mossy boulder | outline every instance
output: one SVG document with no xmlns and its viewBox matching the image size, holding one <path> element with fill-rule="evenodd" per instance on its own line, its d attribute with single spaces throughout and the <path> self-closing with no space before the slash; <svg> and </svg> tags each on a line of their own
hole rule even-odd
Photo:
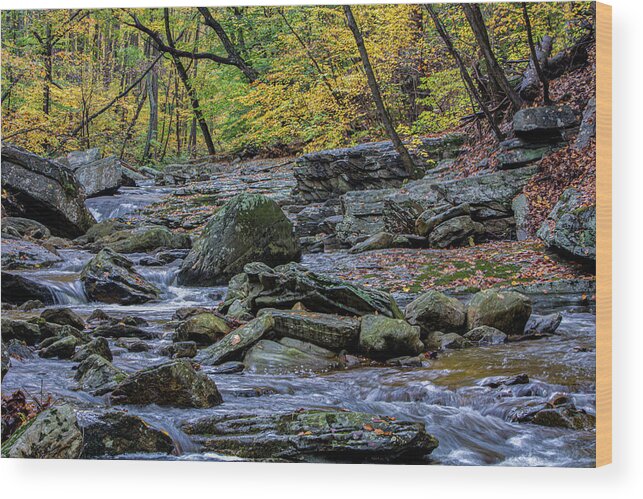
<svg viewBox="0 0 643 499">
<path fill-rule="evenodd" d="M 82 341 L 71 335 L 66 335 L 47 346 L 41 349 L 39 353 L 40 357 L 47 358 L 70 359 L 73 357 L 76 351 L 76 347 L 83 343 Z"/>
<path fill-rule="evenodd" d="M 87 263 L 80 274 L 80 279 L 87 295 L 91 300 L 128 305 L 144 303 L 159 298 L 160 292 L 156 287 L 146 281 L 133 267 L 132 261 L 106 247 Z"/>
<path fill-rule="evenodd" d="M 279 341 L 261 340 L 257 343 L 246 353 L 244 360 L 245 372 L 264 374 L 269 373 L 278 374 L 300 372 L 324 372 L 338 368 L 341 364 L 336 354 L 331 351 L 313 344 L 290 338 L 283 338 Z"/>
<path fill-rule="evenodd" d="M 179 282 L 188 285 L 204 286 L 227 283 L 230 278 L 241 272 L 247 263 L 258 261 L 273 266 L 299 260 L 301 252 L 298 239 L 295 235 L 292 224 L 277 204 L 268 197 L 257 194 L 240 194 L 224 205 L 211 219 L 183 263 L 179 275 Z"/>
<path fill-rule="evenodd" d="M 180 359 L 164 364 L 148 368 L 134 373 L 120 383 L 111 394 L 111 401 L 115 404 L 132 404 L 137 405 L 156 404 L 162 406 L 203 408 L 212 407 L 223 402 L 215 383 L 205 374 L 196 370 L 188 360 Z"/>
<path fill-rule="evenodd" d="M 393 319 L 378 315 L 367 315 L 362 318 L 359 340 L 359 349 L 363 354 L 376 359 L 387 359 L 404 356 L 414 356 L 424 351 L 424 346 L 420 339 L 420 328 L 409 324 L 403 320 Z"/>
<path fill-rule="evenodd" d="M 410 303 L 405 309 L 405 318 L 410 324 L 419 326 L 424 337 L 431 331 L 453 332 L 459 332 L 464 329 L 466 321 L 466 308 L 458 299 L 448 296 L 443 293 L 431 290 L 423 294 Z"/>
<path fill-rule="evenodd" d="M 78 383 L 79 389 L 98 395 L 104 394 L 112 390 L 122 381 L 127 377 L 126 373 L 116 367 L 109 361 L 103 357 L 97 354 L 92 354 L 80 363 L 76 371 L 74 378 Z"/>
<path fill-rule="evenodd" d="M 82 362 L 90 356 L 96 354 L 111 362 L 113 359 L 112 353 L 110 349 L 108 341 L 102 337 L 97 337 L 84 345 L 80 346 L 73 355 L 72 360 L 79 362 Z"/>
<path fill-rule="evenodd" d="M 167 228 L 162 226 L 143 226 L 132 229 L 113 231 L 100 238 L 90 245 L 91 249 L 98 250 L 107 247 L 118 253 L 138 253 L 151 252 L 160 248 L 171 249 L 187 249 L 191 247 L 191 238 L 186 234 L 174 233 Z"/>
<path fill-rule="evenodd" d="M 33 346 L 40 342 L 42 338 L 39 326 L 26 321 L 3 318 L 1 319 L 2 341 L 16 340 L 23 341 L 28 345 Z"/>
<path fill-rule="evenodd" d="M 522 334 L 532 309 L 531 300 L 526 296 L 514 291 L 500 291 L 488 289 L 476 293 L 468 304 L 467 315 L 467 326 L 469 330 L 482 326 L 491 326 L 508 335 L 518 335 Z"/>
<path fill-rule="evenodd" d="M 190 317 L 178 325 L 172 341 L 179 342 L 192 341 L 201 346 L 208 346 L 222 339 L 232 329 L 226 320 L 216 314 L 215 313 L 199 313 Z"/>
<path fill-rule="evenodd" d="M 40 317 L 48 322 L 63 325 L 69 325 L 81 331 L 85 328 L 85 322 L 80 316 L 69 308 L 64 307 L 62 308 L 53 308 L 47 309 L 41 312 Z"/>
</svg>

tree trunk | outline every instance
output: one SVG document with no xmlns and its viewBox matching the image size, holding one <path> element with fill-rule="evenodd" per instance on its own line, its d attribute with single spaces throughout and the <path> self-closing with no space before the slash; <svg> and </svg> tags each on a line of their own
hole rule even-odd
<svg viewBox="0 0 643 499">
<path fill-rule="evenodd" d="M 353 34 L 367 78 L 368 83 L 381 121 L 396 150 L 400 156 L 405 169 L 410 177 L 414 176 L 415 170 L 415 165 L 408 151 L 396 131 L 383 101 L 378 82 L 377 82 L 364 42 L 361 32 L 354 17 L 350 5 L 343 6 L 348 25 Z"/>
<path fill-rule="evenodd" d="M 147 80 L 147 95 L 149 103 L 149 108 L 150 112 L 148 125 L 148 129 L 145 146 L 143 154 L 143 162 L 152 159 L 157 155 L 155 151 L 158 137 L 158 73 L 155 67 L 148 75 Z M 155 56 L 159 53 L 150 41 L 150 55 Z"/>
<path fill-rule="evenodd" d="M 478 4 L 469 4 L 465 3 L 461 4 L 468 22 L 481 49 L 488 68 L 489 75 L 497 87 L 509 100 L 514 111 L 518 111 L 522 105 L 522 101 L 516 91 L 513 89 L 508 81 L 493 52 L 484 20 Z"/>
<path fill-rule="evenodd" d="M 531 56 L 530 67 L 542 84 L 543 88 L 543 99 L 545 104 L 548 105 L 551 103 L 549 95 L 549 83 L 542 70 L 541 65 L 546 63 L 548 55 L 551 50 L 551 39 L 549 36 L 549 43 L 545 46 L 545 39 L 538 55 L 533 39 L 531 24 L 528 13 L 526 2 L 522 2 L 522 8 L 527 34 L 528 42 Z M 524 99 L 526 95 L 533 96 L 533 83 L 525 87 L 521 85 L 520 94 Z M 530 87 L 532 92 L 526 92 Z"/>
<path fill-rule="evenodd" d="M 437 32 L 443 40 L 449 52 L 455 60 L 460 72 L 461 76 L 470 95 L 474 98 L 487 119 L 498 141 L 503 140 L 503 135 L 496 123 L 491 113 L 479 93 L 460 55 L 454 46 L 444 26 L 430 4 L 425 4 L 425 8 L 434 22 Z"/>
<path fill-rule="evenodd" d="M 50 115 L 51 88 L 53 81 L 53 63 L 52 59 L 53 55 L 53 46 L 52 33 L 50 24 L 47 24 L 43 48 L 45 75 L 45 79 L 43 93 L 43 111 L 45 115 Z"/>
</svg>

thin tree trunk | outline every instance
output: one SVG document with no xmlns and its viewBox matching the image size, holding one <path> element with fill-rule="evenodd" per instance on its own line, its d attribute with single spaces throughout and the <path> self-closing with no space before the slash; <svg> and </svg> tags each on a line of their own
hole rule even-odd
<svg viewBox="0 0 643 499">
<path fill-rule="evenodd" d="M 467 70 L 465 65 L 460 55 L 454 46 L 444 26 L 430 4 L 425 4 L 424 6 L 431 17 L 438 33 L 443 40 L 448 50 L 456 61 L 462 78 L 469 93 L 475 99 L 488 121 L 499 142 L 504 138 L 502 133 L 498 127 L 491 113 L 477 90 L 473 81 Z"/>
<path fill-rule="evenodd" d="M 132 120 L 128 126 L 121 148 L 119 156 L 120 159 L 123 159 L 125 150 L 127 143 L 131 138 L 133 129 L 143 108 L 147 95 L 147 91 L 144 87 L 141 92 L 140 99 L 137 106 L 135 113 Z"/>
<path fill-rule="evenodd" d="M 394 127 L 387 109 L 383 101 L 379 86 L 369 59 L 362 35 L 354 17 L 350 5 L 343 6 L 348 25 L 352 32 L 358 48 L 367 79 L 380 119 L 396 150 L 400 156 L 405 169 L 409 176 L 413 177 L 415 170 L 415 165 L 407 149 L 401 140 Z"/>
<path fill-rule="evenodd" d="M 485 23 L 478 4 L 470 4 L 465 3 L 461 4 L 468 22 L 481 49 L 487 65 L 490 77 L 502 92 L 510 101 L 514 112 L 519 110 L 522 105 L 522 100 L 509 83 L 504 72 L 498 62 L 492 49 Z"/>
<path fill-rule="evenodd" d="M 154 69 L 148 74 L 147 81 L 147 93 L 150 115 L 149 114 L 148 128 L 145 146 L 143 154 L 143 161 L 147 161 L 156 157 L 156 147 L 158 135 L 158 72 Z M 150 56 L 158 56 L 158 52 L 150 40 Z"/>
<path fill-rule="evenodd" d="M 51 25 L 47 23 L 43 48 L 45 72 L 45 80 L 43 92 L 43 111 L 45 115 L 50 115 L 51 88 L 53 81 L 53 63 L 52 59 L 53 55 L 53 47 Z"/>
<path fill-rule="evenodd" d="M 549 93 L 549 83 L 542 70 L 533 39 L 532 29 L 528 13 L 526 2 L 522 2 L 522 7 L 523 15 L 527 31 L 528 41 L 533 66 L 543 86 L 543 95 L 544 103 L 547 105 L 551 104 Z"/>
</svg>

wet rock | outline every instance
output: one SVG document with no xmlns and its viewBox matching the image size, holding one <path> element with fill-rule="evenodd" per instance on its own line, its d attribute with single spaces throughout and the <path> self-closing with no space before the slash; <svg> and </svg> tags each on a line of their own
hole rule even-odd
<svg viewBox="0 0 643 499">
<path fill-rule="evenodd" d="M 105 338 L 100 337 L 92 340 L 86 344 L 79 347 L 76 351 L 72 358 L 73 361 L 81 362 L 88 358 L 91 355 L 98 355 L 111 362 L 113 358 L 108 342 Z"/>
<path fill-rule="evenodd" d="M 517 375 L 511 376 L 499 376 L 486 378 L 482 380 L 481 385 L 491 388 L 498 388 L 501 386 L 511 386 L 529 384 L 529 378 L 527 374 L 522 373 Z"/>
<path fill-rule="evenodd" d="M 197 356 L 197 360 L 201 363 L 207 365 L 215 365 L 234 360 L 241 360 L 245 351 L 251 347 L 260 340 L 274 327 L 274 320 L 272 316 L 268 314 L 259 317 L 239 328 L 231 332 L 218 342 L 202 350 Z"/>
<path fill-rule="evenodd" d="M 8 441 L 2 444 L 2 457 L 19 458 L 52 459 L 75 459 L 79 457 L 83 442 L 83 437 L 78 425 L 74 411 L 68 404 L 49 408 L 39 414 L 16 431 Z"/>
<path fill-rule="evenodd" d="M 146 281 L 134 269 L 131 261 L 108 248 L 102 250 L 91 260 L 86 264 L 81 273 L 80 277 L 87 295 L 90 299 L 110 303 L 117 303 L 123 305 L 129 305 L 143 303 L 153 300 L 158 299 L 160 292 L 156 287 Z"/>
<path fill-rule="evenodd" d="M 427 433 L 422 423 L 403 422 L 370 414 L 352 412 L 307 410 L 288 414 L 263 416 L 230 414 L 209 416 L 184 425 L 183 430 L 194 437 L 206 450 L 248 459 L 320 462 L 345 462 L 362 463 L 366 462 L 407 463 L 413 461 L 426 461 L 427 456 L 437 447 L 438 441 Z"/>
<path fill-rule="evenodd" d="M 172 263 L 177 260 L 181 260 L 185 258 L 189 252 L 189 249 L 185 248 L 186 249 L 176 249 L 160 250 L 151 256 L 143 257 L 139 262 L 140 265 L 149 266 L 160 266 Z"/>
<path fill-rule="evenodd" d="M 349 253 L 360 253 L 374 250 L 390 248 L 404 248 L 421 247 L 426 245 L 427 241 L 425 238 L 411 234 L 393 234 L 386 232 L 380 232 L 357 244 L 350 249 Z"/>
<path fill-rule="evenodd" d="M 192 341 L 201 346 L 208 346 L 222 339 L 225 335 L 231 331 L 230 325 L 221 317 L 213 313 L 200 313 L 190 317 L 178 326 L 172 340 L 178 342 Z"/>
<path fill-rule="evenodd" d="M 386 361 L 386 364 L 391 366 L 411 368 L 428 367 L 428 362 L 421 356 L 415 356 L 413 357 L 407 356 L 390 359 Z"/>
<path fill-rule="evenodd" d="M 439 332 L 431 334 L 430 339 L 434 345 L 437 341 L 438 346 L 437 351 L 441 351 L 451 349 L 451 350 L 468 348 L 474 345 L 471 342 L 462 336 L 456 333 L 442 333 Z"/>
<path fill-rule="evenodd" d="M 149 351 L 150 349 L 149 345 L 144 341 L 139 339 L 133 338 L 119 338 L 115 343 L 115 345 L 121 348 L 124 348 L 130 352 L 137 353 Z"/>
<path fill-rule="evenodd" d="M 2 186 L 6 193 L 1 202 L 7 215 L 33 219 L 45 225 L 53 235 L 72 238 L 82 235 L 96 222 L 84 204 L 84 192 L 71 172 L 59 163 L 43 158 L 6 142 L 2 144 Z"/>
<path fill-rule="evenodd" d="M 26 359 L 30 359 L 34 356 L 31 349 L 23 342 L 18 340 L 12 339 L 3 344 L 3 351 L 6 351 L 9 357 L 21 360 Z"/>
<path fill-rule="evenodd" d="M 466 321 L 466 307 L 457 299 L 446 295 L 437 291 L 430 291 L 418 297 L 405 308 L 405 318 L 410 324 L 419 326 L 424 336 L 432 331 L 455 332 L 459 332 L 464 329 Z"/>
<path fill-rule="evenodd" d="M 241 301 L 245 309 L 252 313 L 264 308 L 291 308 L 299 302 L 308 310 L 316 312 L 345 315 L 363 315 L 371 313 L 378 313 L 391 317 L 401 318 L 402 314 L 391 295 L 385 292 L 368 288 L 332 277 L 313 273 L 301 265 L 292 263 L 271 269 L 267 265 L 256 262 L 244 266 L 244 273 L 234 277 L 230 282 L 223 309 L 224 313 L 236 299 Z"/>
<path fill-rule="evenodd" d="M 171 318 L 174 320 L 184 321 L 195 315 L 203 313 L 213 313 L 214 309 L 203 307 L 181 307 L 176 310 Z"/>
<path fill-rule="evenodd" d="M 173 343 L 162 348 L 160 351 L 161 354 L 168 356 L 172 358 L 194 358 L 197 354 L 197 344 L 193 341 L 182 341 Z"/>
<path fill-rule="evenodd" d="M 17 217 L 5 217 L 1 219 L 1 231 L 3 235 L 6 234 L 16 237 L 34 239 L 48 239 L 51 235 L 50 230 L 45 226 L 39 222 L 27 218 Z"/>
<path fill-rule="evenodd" d="M 501 331 L 493 327 L 487 326 L 479 326 L 462 335 L 464 338 L 471 342 L 481 346 L 494 345 L 505 343 L 507 339 L 507 335 Z"/>
<path fill-rule="evenodd" d="M 521 241 L 529 238 L 528 224 L 529 216 L 529 202 L 527 198 L 524 194 L 520 194 L 514 198 L 512 202 L 512 210 L 513 210 L 516 228 L 516 236 L 517 240 Z"/>
<path fill-rule="evenodd" d="M 78 383 L 79 389 L 93 393 L 95 395 L 102 395 L 112 390 L 122 381 L 127 377 L 127 374 L 113 365 L 110 361 L 99 355 L 93 354 L 88 357 L 80 363 L 75 374 L 74 378 Z"/>
<path fill-rule="evenodd" d="M 464 246 L 469 245 L 473 242 L 478 242 L 485 232 L 485 228 L 483 224 L 472 220 L 470 216 L 460 216 L 448 220 L 435 227 L 428 236 L 429 246 L 436 248 L 446 248 L 456 246 Z"/>
<path fill-rule="evenodd" d="M 82 343 L 78 338 L 68 335 L 59 339 L 47 346 L 41 349 L 39 352 L 40 357 L 47 358 L 70 359 L 74 356 L 77 346 Z"/>
<path fill-rule="evenodd" d="M 92 243 L 102 238 L 106 237 L 115 232 L 124 230 L 131 229 L 131 226 L 117 219 L 108 219 L 97 223 L 90 227 L 85 234 L 77 238 L 75 241 L 80 244 L 85 244 Z"/>
<path fill-rule="evenodd" d="M 133 404 L 137 405 L 156 404 L 162 406 L 207 408 L 223 403 L 223 401 L 215 384 L 210 378 L 203 373 L 196 371 L 189 361 L 181 359 L 157 366 L 135 372 L 117 386 L 111 394 L 111 401 L 115 404 Z"/>
<path fill-rule="evenodd" d="M 531 315 L 524 328 L 524 334 L 529 335 L 549 335 L 554 334 L 562 321 L 562 314 L 559 312 L 543 316 L 535 315 Z"/>
<path fill-rule="evenodd" d="M 39 326 L 26 321 L 10 319 L 2 317 L 1 322 L 2 337 L 3 341 L 8 341 L 13 339 L 25 342 L 28 345 L 33 346 L 40 342 L 42 338 Z"/>
<path fill-rule="evenodd" d="M 262 309 L 258 315 L 270 314 L 274 320 L 273 333 L 278 336 L 293 338 L 312 343 L 322 347 L 336 351 L 345 349 L 354 351 L 358 343 L 360 323 L 358 319 L 330 314 L 322 314 L 313 312 L 294 310 Z"/>
<path fill-rule="evenodd" d="M 515 335 L 522 334 L 526 323 L 531 313 L 531 300 L 524 295 L 513 291 L 499 291 L 488 289 L 475 294 L 468 305 L 467 314 L 467 326 L 468 330 L 484 325 L 493 327 L 508 335 Z"/>
<path fill-rule="evenodd" d="M 359 339 L 359 351 L 369 357 L 377 359 L 387 359 L 407 355 L 414 356 L 424 351 L 424 346 L 420 339 L 420 330 L 419 326 L 413 326 L 402 320 L 389 318 L 377 315 L 367 315 L 362 318 Z"/>
<path fill-rule="evenodd" d="M 18 306 L 18 310 L 25 311 L 30 311 L 42 308 L 45 306 L 43 302 L 39 300 L 29 300 Z"/>
<path fill-rule="evenodd" d="M 548 106 L 528 108 L 522 109 L 515 114 L 513 120 L 513 129 L 516 136 L 532 140 L 546 138 L 553 138 L 558 139 L 562 138 L 561 131 L 567 128 L 573 127 L 577 125 L 578 121 L 573 111 L 569 106 L 564 105 L 562 106 Z"/>
<path fill-rule="evenodd" d="M 43 311 L 40 315 L 45 321 L 61 325 L 69 325 L 81 331 L 85 329 L 85 322 L 80 316 L 69 308 L 51 308 Z"/>
<path fill-rule="evenodd" d="M 70 162 L 70 168 L 74 172 L 74 176 L 83 187 L 87 197 L 90 197 L 114 194 L 122 184 L 122 169 L 120 161 L 114 156 L 110 156 L 102 159 L 96 159 L 86 163 Z"/>
<path fill-rule="evenodd" d="M 594 261 L 596 260 L 596 204 L 588 204 L 584 201 L 581 192 L 571 188 L 565 190 L 547 218 L 536 234 L 550 247 L 572 257 Z"/>
<path fill-rule="evenodd" d="M 212 374 L 234 374 L 239 373 L 243 371 L 245 367 L 243 362 L 233 361 L 228 361 L 230 362 L 225 362 L 211 369 Z"/>
<path fill-rule="evenodd" d="M 566 397 L 558 397 L 554 396 L 551 400 L 543 404 L 534 403 L 522 408 L 516 410 L 510 415 L 510 420 L 514 422 L 529 423 L 544 426 L 565 428 L 577 430 L 590 430 L 596 427 L 596 417 L 581 409 L 576 408 L 574 404 Z"/>
<path fill-rule="evenodd" d="M 86 150 L 81 150 L 69 152 L 63 160 L 62 162 L 71 169 L 74 170 L 86 164 L 91 163 L 97 161 L 101 159 L 101 152 L 99 148 L 91 148 Z"/>
<path fill-rule="evenodd" d="M 90 315 L 87 320 L 88 323 L 97 323 L 110 322 L 112 319 L 108 314 L 101 309 L 95 309 Z"/>
<path fill-rule="evenodd" d="M 31 300 L 38 300 L 46 304 L 54 304 L 54 296 L 51 290 L 45 286 L 33 280 L 20 275 L 2 271 L 1 276 L 1 291 L 3 303 L 9 303 L 18 305 Z"/>
<path fill-rule="evenodd" d="M 42 245 L 35 242 L 19 239 L 11 239 L 4 237 L 2 240 L 2 247 L 1 264 L 3 269 L 8 270 L 31 269 L 48 267 L 63 260 L 62 259 L 53 248 L 47 248 Z"/>
<path fill-rule="evenodd" d="M 277 204 L 266 196 L 255 194 L 240 194 L 224 205 L 209 222 L 183 263 L 179 275 L 179 282 L 188 285 L 209 285 L 226 283 L 229 279 L 243 270 L 244 265 L 258 261 L 272 266 L 298 260 L 301 253 L 298 240 L 294 234 L 292 225 Z"/>
<path fill-rule="evenodd" d="M 85 334 L 82 332 L 70 325 L 62 325 L 48 322 L 39 317 L 33 317 L 27 321 L 35 325 L 39 328 L 41 341 L 38 347 L 42 348 L 51 344 L 61 338 L 70 335 L 84 342 L 88 340 Z"/>
<path fill-rule="evenodd" d="M 118 230 L 96 240 L 89 247 L 95 250 L 105 248 L 109 248 L 118 253 L 142 253 L 151 252 L 159 248 L 178 249 L 190 248 L 191 244 L 191 240 L 189 236 L 185 234 L 174 233 L 165 227 L 159 226 L 143 226 L 127 230 Z"/>
<path fill-rule="evenodd" d="M 134 453 L 153 453 L 170 454 L 174 452 L 175 446 L 170 436 L 165 432 L 152 427 L 140 417 L 120 411 L 112 411 L 93 417 L 85 424 L 81 426 L 84 436 L 82 458 L 96 458 Z"/>
<path fill-rule="evenodd" d="M 279 341 L 261 340 L 254 345 L 246 354 L 243 361 L 245 367 L 245 371 L 262 374 L 271 373 L 312 372 L 325 372 L 340 367 L 340 361 L 336 354 L 331 351 L 313 344 L 290 338 L 283 338 Z"/>
<path fill-rule="evenodd" d="M 151 333 L 136 326 L 120 323 L 112 324 L 100 325 L 93 330 L 92 335 L 99 337 L 122 338 L 128 338 L 149 339 L 153 337 L 152 333 Z"/>
</svg>

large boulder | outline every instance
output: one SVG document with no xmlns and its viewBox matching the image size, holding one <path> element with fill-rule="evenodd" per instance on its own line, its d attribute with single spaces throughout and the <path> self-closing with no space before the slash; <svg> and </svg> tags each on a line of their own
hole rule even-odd
<svg viewBox="0 0 643 499">
<path fill-rule="evenodd" d="M 161 226 L 149 225 L 126 230 L 118 230 L 105 235 L 95 240 L 89 247 L 94 250 L 99 250 L 103 248 L 109 248 L 118 253 L 144 253 L 151 252 L 160 248 L 175 249 L 188 249 L 191 245 L 191 240 L 189 236 L 185 234 L 174 233 L 167 228 Z"/>
<path fill-rule="evenodd" d="M 491 326 L 510 336 L 523 334 L 524 329 L 532 309 L 531 300 L 526 296 L 514 291 L 500 291 L 488 289 L 476 293 L 469 302 L 467 312 L 467 326 L 469 330 L 482 326 Z"/>
<path fill-rule="evenodd" d="M 144 280 L 142 276 L 136 272 L 131 261 L 110 249 L 105 248 L 86 264 L 79 276 L 87 295 L 91 300 L 128 305 L 142 303 L 157 299 L 161 293 L 156 287 Z"/>
<path fill-rule="evenodd" d="M 120 161 L 114 155 L 106 158 L 93 160 L 93 161 L 72 166 L 70 161 L 70 167 L 74 172 L 74 176 L 83 187 L 87 196 L 90 197 L 113 194 L 118 190 L 122 183 L 122 169 Z"/>
<path fill-rule="evenodd" d="M 108 360 L 102 356 L 97 354 L 92 354 L 80 363 L 76 371 L 74 378 L 78 383 L 79 389 L 93 393 L 95 395 L 102 395 L 112 390 L 122 381 L 127 378 L 127 374 L 117 368 Z"/>
<path fill-rule="evenodd" d="M 60 308 L 51 308 L 43 310 L 40 315 L 45 321 L 61 325 L 69 325 L 81 331 L 85 329 L 85 322 L 78 314 L 69 308 L 65 307 Z"/>
<path fill-rule="evenodd" d="M 359 340 L 359 348 L 362 353 L 372 358 L 379 359 L 387 359 L 404 356 L 413 356 L 419 354 L 425 349 L 420 337 L 420 327 L 413 326 L 402 320 L 389 318 L 379 315 L 368 315 L 362 318 Z"/>
<path fill-rule="evenodd" d="M 73 238 L 82 235 L 96 222 L 84 204 L 84 190 L 74 177 L 72 172 L 59 163 L 43 158 L 11 144 L 2 143 L 2 186 L 7 195 L 2 197 L 2 205 L 8 215 L 33 219 L 43 224 L 56 236 Z"/>
<path fill-rule="evenodd" d="M 313 344 L 290 338 L 283 338 L 279 341 L 261 340 L 254 345 L 246 354 L 243 361 L 246 371 L 261 374 L 271 373 L 316 372 L 325 372 L 339 367 L 341 364 L 336 354 L 331 351 Z"/>
<path fill-rule="evenodd" d="M 240 194 L 224 205 L 208 223 L 203 232 L 184 261 L 179 274 L 179 282 L 188 285 L 209 285 L 226 283 L 232 277 L 240 272 L 247 263 L 258 261 L 273 266 L 299 260 L 301 251 L 298 240 L 295 236 L 292 224 L 277 204 L 266 196 L 255 194 Z"/>
<path fill-rule="evenodd" d="M 208 346 L 222 339 L 226 334 L 230 332 L 231 328 L 225 319 L 213 313 L 204 312 L 193 315 L 178 325 L 173 341 L 178 342 L 193 341 L 202 346 Z"/>
<path fill-rule="evenodd" d="M 360 322 L 355 318 L 336 315 L 294 310 L 262 309 L 258 315 L 270 314 L 274 320 L 273 333 L 278 336 L 293 338 L 308 342 L 334 351 L 347 350 L 353 351 L 358 343 Z"/>
<path fill-rule="evenodd" d="M 115 404 L 133 404 L 137 405 L 156 404 L 162 406 L 203 408 L 212 407 L 223 402 L 215 383 L 205 374 L 195 370 L 189 361 L 181 359 L 135 372 L 117 386 L 111 394 L 111 401 Z"/>
<path fill-rule="evenodd" d="M 596 261 L 596 208 L 595 203 L 589 203 L 583 199 L 582 194 L 575 189 L 571 188 L 564 191 L 560 198 L 536 234 L 550 247 L 574 258 L 584 259 L 592 261 Z"/>
<path fill-rule="evenodd" d="M 197 360 L 203 364 L 208 365 L 216 365 L 233 360 L 239 360 L 243 357 L 243 353 L 264 337 L 267 333 L 271 331 L 274 325 L 274 320 L 271 314 L 266 314 L 255 319 L 228 334 L 222 339 L 209 347 L 202 350 L 197 356 Z"/>
<path fill-rule="evenodd" d="M 466 215 L 449 219 L 436 227 L 430 233 L 428 238 L 429 246 L 436 248 L 446 248 L 456 246 L 468 245 L 479 241 L 482 236 L 485 232 L 485 228 L 483 224 L 472 220 L 470 216 Z"/>
<path fill-rule="evenodd" d="M 23 424 L 2 446 L 2 457 L 19 458 L 52 459 L 74 459 L 79 457 L 82 449 L 83 436 L 78 424 L 74 410 L 68 405 L 62 405 L 49 408 L 39 414 L 31 420 Z"/>
<path fill-rule="evenodd" d="M 513 122 L 513 129 L 516 136 L 533 140 L 538 139 L 547 138 L 560 139 L 564 130 L 578 124 L 578 120 L 572 109 L 568 106 L 564 105 L 562 106 L 552 106 L 536 107 L 521 109 L 514 115 Z"/>
<path fill-rule="evenodd" d="M 48 239 L 51 235 L 49 229 L 39 222 L 27 218 L 17 217 L 4 217 L 1 221 L 1 232 L 10 236 L 33 239 Z"/>
<path fill-rule="evenodd" d="M 1 288 L 2 302 L 20 305 L 31 300 L 36 300 L 40 301 L 44 304 L 53 304 L 55 301 L 54 293 L 49 288 L 38 282 L 21 275 L 2 271 L 1 276 Z"/>
<path fill-rule="evenodd" d="M 332 277 L 315 274 L 299 264 L 292 263 L 272 269 L 264 264 L 257 262 L 244 266 L 244 272 L 234 277 L 230 282 L 223 309 L 227 311 L 236 301 L 253 314 L 263 308 L 290 309 L 299 302 L 309 311 L 345 315 L 363 315 L 371 313 L 379 313 L 389 317 L 402 318 L 402 314 L 391 295 L 382 291 L 368 288 Z"/>
<path fill-rule="evenodd" d="M 433 290 L 423 294 L 406 306 L 405 311 L 405 318 L 410 324 L 419 326 L 423 335 L 433 331 L 440 331 L 448 333 L 453 332 L 459 332 L 464 329 L 466 322 L 466 308 L 458 299 L 448 296 L 443 293 Z"/>
<path fill-rule="evenodd" d="M 169 454 L 173 452 L 175 447 L 171 437 L 165 432 L 152 427 L 140 417 L 120 411 L 111 411 L 104 414 L 91 416 L 88 421 L 80 423 L 84 438 L 82 454 L 82 458 L 95 458 L 113 456 L 132 453 L 154 453 Z"/>
<path fill-rule="evenodd" d="M 361 463 L 369 462 L 404 463 L 426 461 L 427 457 L 438 445 L 437 439 L 427 433 L 423 423 L 402 422 L 390 417 L 362 413 L 338 411 L 305 410 L 287 414 L 256 415 L 240 414 L 211 415 L 186 424 L 181 428 L 200 444 L 205 450 L 250 459 L 273 459 L 289 461 Z"/>
</svg>

